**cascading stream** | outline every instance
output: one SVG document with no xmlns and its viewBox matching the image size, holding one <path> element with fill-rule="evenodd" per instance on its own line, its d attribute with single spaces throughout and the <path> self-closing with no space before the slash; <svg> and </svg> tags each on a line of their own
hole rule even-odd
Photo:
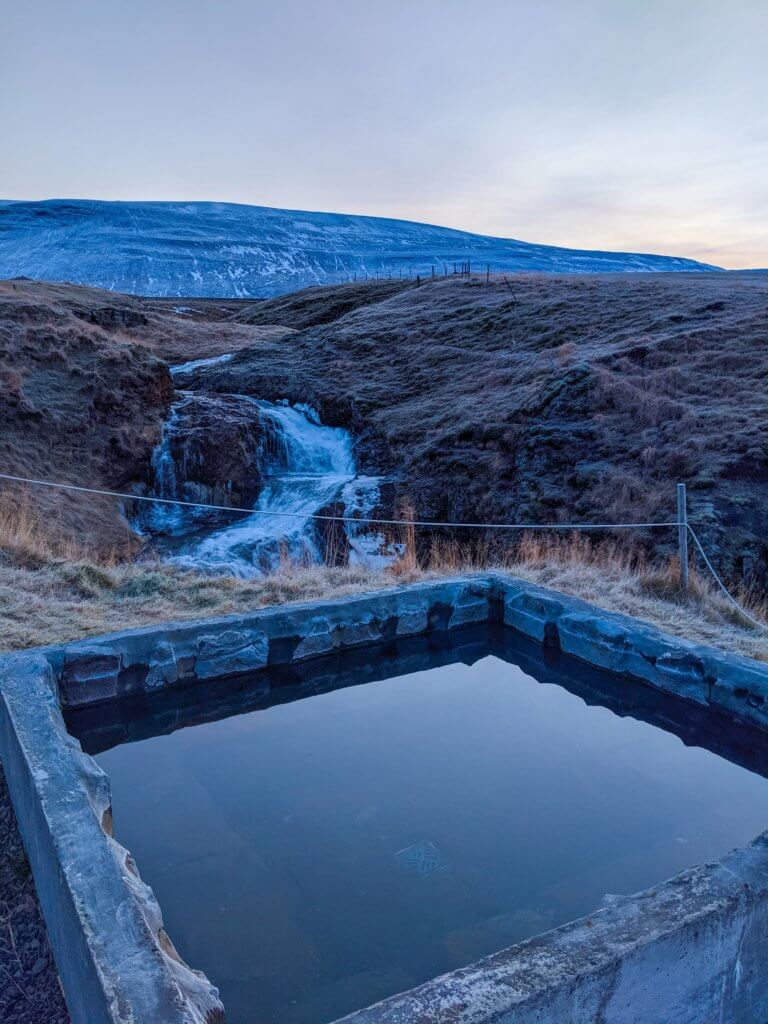
<svg viewBox="0 0 768 1024">
<path fill-rule="evenodd" d="M 192 549 L 173 558 L 179 564 L 214 571 L 225 571 L 244 576 L 274 568 L 284 555 L 296 560 L 318 561 L 320 556 L 314 537 L 314 526 L 310 517 L 336 498 L 343 487 L 354 479 L 355 469 L 349 434 L 340 428 L 323 427 L 309 419 L 303 411 L 243 397 L 242 401 L 252 401 L 274 428 L 274 451 L 265 470 L 265 481 L 251 517 L 239 517 L 230 527 L 218 530 L 196 543 Z"/>
<path fill-rule="evenodd" d="M 251 516 L 234 514 L 230 525 L 211 525 L 204 513 L 171 506 L 154 506 L 138 525 L 143 533 L 173 539 L 164 545 L 166 559 L 174 564 L 209 572 L 221 572 L 243 577 L 260 575 L 276 568 L 284 557 L 297 561 L 320 562 L 322 558 L 314 516 L 333 502 L 342 501 L 347 516 L 369 516 L 380 500 L 379 478 L 357 476 L 351 436 L 346 429 L 322 425 L 315 411 L 307 406 L 268 402 L 241 395 L 229 395 L 228 399 L 256 406 L 266 437 L 258 468 L 263 483 Z M 185 500 L 198 500 L 185 479 L 185 467 L 179 465 L 172 448 L 179 429 L 179 410 L 195 393 L 180 391 L 153 457 L 154 492 L 157 496 Z M 361 524 L 347 523 L 345 531 L 349 547 L 349 563 L 378 567 L 392 561 L 398 551 L 384 537 Z M 174 377 L 210 363 L 202 360 L 174 368 Z"/>
</svg>

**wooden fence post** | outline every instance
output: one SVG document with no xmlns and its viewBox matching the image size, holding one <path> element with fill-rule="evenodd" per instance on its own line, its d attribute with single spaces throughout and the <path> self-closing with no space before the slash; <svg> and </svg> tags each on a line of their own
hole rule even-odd
<svg viewBox="0 0 768 1024">
<path fill-rule="evenodd" d="M 686 485 L 680 482 L 677 486 L 678 545 L 680 570 L 680 584 L 682 592 L 687 592 L 689 588 L 689 569 L 688 546 L 687 511 Z"/>
</svg>

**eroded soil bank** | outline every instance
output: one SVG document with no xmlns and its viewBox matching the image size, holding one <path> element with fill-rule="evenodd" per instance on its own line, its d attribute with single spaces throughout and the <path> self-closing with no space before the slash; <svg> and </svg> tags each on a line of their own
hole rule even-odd
<svg viewBox="0 0 768 1024">
<path fill-rule="evenodd" d="M 674 509 L 674 485 L 682 479 L 689 485 L 690 514 L 715 562 L 731 578 L 764 587 L 768 581 L 768 409 L 764 387 L 768 365 L 768 280 L 749 274 L 585 276 L 517 275 L 510 279 L 458 278 L 421 282 L 373 282 L 314 289 L 269 301 L 147 300 L 83 288 L 21 281 L 0 285 L 0 334 L 3 378 L 10 400 L 3 408 L 2 460 L 9 471 L 68 479 L 93 486 L 126 487 L 146 485 L 156 444 L 173 397 L 169 364 L 234 352 L 233 359 L 186 374 L 184 386 L 212 402 L 214 392 L 310 404 L 329 426 L 344 426 L 354 434 L 357 464 L 362 473 L 386 474 L 395 482 L 392 500 L 409 499 L 417 516 L 435 519 L 537 522 L 668 518 Z M 99 547 L 131 544 L 130 532 L 111 500 L 35 494 L 33 501 L 53 528 Z M 205 480 L 222 477 L 232 452 L 203 438 L 199 449 L 209 452 Z M 648 533 L 640 541 L 661 556 L 672 554 L 671 537 Z M 239 477 L 232 501 L 250 501 L 253 482 Z"/>
</svg>

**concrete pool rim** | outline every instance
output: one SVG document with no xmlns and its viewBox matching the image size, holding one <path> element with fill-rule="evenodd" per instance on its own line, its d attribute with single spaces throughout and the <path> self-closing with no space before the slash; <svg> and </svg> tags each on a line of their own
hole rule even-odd
<svg viewBox="0 0 768 1024">
<path fill-rule="evenodd" d="M 329 601 L 261 609 L 245 615 L 161 625 L 0 657 L 0 750 L 73 1022 L 211 1023 L 222 1018 L 217 992 L 204 976 L 182 964 L 164 932 L 157 902 L 139 877 L 129 854 L 111 837 L 109 783 L 103 772 L 66 732 L 61 709 L 244 674 L 386 640 L 499 621 L 530 638 L 588 663 L 765 730 L 768 721 L 768 665 L 664 634 L 652 626 L 496 571 L 400 586 Z M 716 1008 L 734 1022 L 754 1020 L 756 1011 L 768 1012 L 768 985 L 762 984 L 758 951 L 768 938 L 768 833 L 717 862 L 696 867 L 643 893 L 618 899 L 588 918 L 569 924 L 344 1018 L 356 1024 L 510 1021 L 697 1021 Z"/>
</svg>

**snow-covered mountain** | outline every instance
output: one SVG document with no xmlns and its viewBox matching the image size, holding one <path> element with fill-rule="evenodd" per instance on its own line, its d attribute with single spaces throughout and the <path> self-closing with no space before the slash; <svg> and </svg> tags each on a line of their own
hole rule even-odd
<svg viewBox="0 0 768 1024">
<path fill-rule="evenodd" d="M 694 271 L 720 269 L 686 259 L 653 255 L 575 250 L 473 234 L 431 225 L 385 218 L 306 212 L 212 202 L 105 202 L 85 200 L 50 200 L 37 202 L 0 201 L 0 279 L 18 276 L 78 283 L 149 296 L 229 297 L 268 297 L 310 285 L 371 276 L 423 275 L 453 270 L 454 262 L 471 261 L 472 269 L 483 272 L 489 263 L 492 271 L 603 272 Z"/>
</svg>

